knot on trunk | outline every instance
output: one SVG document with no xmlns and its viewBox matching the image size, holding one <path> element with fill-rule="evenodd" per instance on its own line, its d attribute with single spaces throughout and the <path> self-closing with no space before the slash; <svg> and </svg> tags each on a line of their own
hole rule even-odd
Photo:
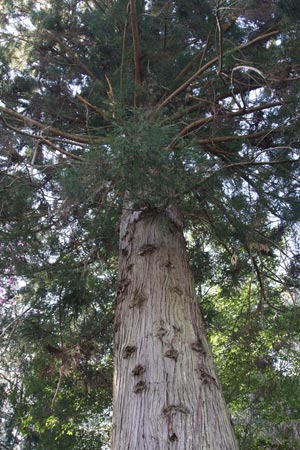
<svg viewBox="0 0 300 450">
<path fill-rule="evenodd" d="M 132 375 L 136 376 L 140 376 L 141 375 L 146 371 L 145 367 L 140 364 L 136 365 L 132 371 Z"/>
<path fill-rule="evenodd" d="M 162 326 L 157 330 L 156 336 L 161 338 L 165 336 L 167 333 L 168 332 L 167 329 Z"/>
<path fill-rule="evenodd" d="M 177 361 L 179 353 L 176 349 L 172 348 L 168 350 L 164 353 L 164 356 L 168 358 L 176 360 L 174 361 L 176 362 Z"/>
<path fill-rule="evenodd" d="M 136 384 L 133 389 L 133 392 L 136 393 L 140 393 L 146 390 L 147 388 L 147 384 L 146 382 L 141 380 L 137 383 Z"/>
<path fill-rule="evenodd" d="M 170 291 L 180 296 L 183 295 L 183 292 L 181 288 L 177 286 L 174 286 L 170 288 Z"/>
<path fill-rule="evenodd" d="M 136 306 L 140 307 L 143 303 L 147 301 L 147 296 L 141 292 L 135 292 L 132 300 L 129 306 L 131 308 L 135 307 Z"/>
<path fill-rule="evenodd" d="M 139 254 L 140 256 L 144 256 L 148 254 L 152 254 L 157 248 L 157 246 L 149 243 L 150 244 L 146 244 L 140 247 L 138 255 Z"/>
<path fill-rule="evenodd" d="M 122 357 L 125 359 L 129 358 L 136 350 L 137 349 L 136 346 L 133 346 L 129 345 L 125 347 L 124 348 L 122 352 Z"/>
<path fill-rule="evenodd" d="M 124 257 L 128 256 L 129 252 L 128 248 L 124 247 L 126 248 L 122 248 L 121 253 L 123 257 Z"/>
<path fill-rule="evenodd" d="M 168 416 L 168 417 L 172 415 L 177 413 L 188 414 L 190 413 L 190 410 L 185 406 L 181 404 L 177 404 L 179 405 L 169 405 L 163 408 L 163 415 Z"/>
<path fill-rule="evenodd" d="M 165 322 L 162 318 L 160 321 L 160 325 L 156 332 L 156 336 L 160 338 L 164 337 L 168 332 L 168 330 L 166 326 L 165 327 Z"/>
<path fill-rule="evenodd" d="M 165 263 L 165 267 L 169 269 L 174 269 L 175 266 L 174 266 L 170 260 L 169 260 Z"/>
<path fill-rule="evenodd" d="M 131 280 L 126 278 L 124 278 L 120 280 L 117 287 L 116 296 L 118 301 L 123 297 L 125 296 L 128 290 L 129 285 L 131 284 Z"/>
<path fill-rule="evenodd" d="M 217 388 L 218 386 L 217 379 L 210 374 L 203 368 L 202 367 L 198 367 L 200 368 L 196 369 L 197 372 L 200 380 L 201 380 L 203 384 L 210 385 L 214 384 Z"/>
<path fill-rule="evenodd" d="M 121 320 L 116 318 L 114 324 L 114 331 L 116 334 L 119 330 L 121 325 Z"/>
<path fill-rule="evenodd" d="M 172 442 L 176 442 L 178 441 L 178 437 L 176 433 L 173 433 L 169 435 L 169 440 Z"/>
<path fill-rule="evenodd" d="M 203 342 L 202 344 L 201 340 L 200 340 L 193 342 L 191 345 L 192 350 L 196 352 L 201 353 L 205 355 L 206 353 L 205 348 L 204 350 Z"/>
</svg>

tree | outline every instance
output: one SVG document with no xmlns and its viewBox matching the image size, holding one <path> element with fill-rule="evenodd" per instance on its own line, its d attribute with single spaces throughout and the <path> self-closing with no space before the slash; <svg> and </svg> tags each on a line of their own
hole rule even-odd
<svg viewBox="0 0 300 450">
<path fill-rule="evenodd" d="M 228 268 L 222 273 L 224 287 L 230 278 L 237 289 L 248 273 L 255 273 L 259 289 L 257 308 L 263 314 L 279 282 L 274 267 L 284 248 L 284 237 L 290 235 L 299 218 L 298 107 L 299 66 L 297 58 L 299 8 L 292 2 L 252 2 L 197 1 L 105 1 L 79 2 L 56 0 L 47 5 L 25 1 L 13 5 L 7 0 L 3 7 L 2 98 L 1 214 L 2 270 L 6 277 L 15 276 L 23 303 L 31 305 L 19 335 L 29 337 L 34 323 L 34 334 L 40 333 L 42 351 L 35 345 L 31 352 L 49 378 L 59 365 L 59 380 L 53 380 L 54 394 L 43 401 L 54 405 L 70 370 L 85 380 L 87 390 L 96 374 L 90 375 L 88 365 L 94 350 L 89 345 L 97 332 L 90 304 L 101 318 L 104 332 L 101 355 L 107 359 L 109 354 L 106 322 L 111 313 L 111 291 L 116 269 L 117 228 L 120 232 L 118 274 L 114 329 L 115 351 L 113 450 L 174 447 L 181 449 L 233 449 L 237 446 L 197 304 L 192 273 L 188 267 L 183 231 L 198 261 L 206 255 Z M 295 288 L 295 278 L 287 276 L 282 288 Z M 7 326 L 20 319 L 6 315 Z M 52 366 L 43 361 L 45 354 L 52 355 Z M 295 256 L 289 275 L 299 268 Z M 102 364 L 99 372 L 109 371 L 109 364 Z M 91 300 L 96 291 L 101 294 L 98 300 Z M 9 295 L 2 301 L 7 308 Z M 297 246 L 289 250 L 297 255 Z"/>
</svg>

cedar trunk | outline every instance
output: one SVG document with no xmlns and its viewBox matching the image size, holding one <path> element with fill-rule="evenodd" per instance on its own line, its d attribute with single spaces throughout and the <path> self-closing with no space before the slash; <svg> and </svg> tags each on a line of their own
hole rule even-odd
<svg viewBox="0 0 300 450">
<path fill-rule="evenodd" d="M 188 263 L 181 225 L 174 210 L 170 209 L 164 212 L 144 211 L 124 211 L 121 222 L 120 233 L 119 282 L 116 303 L 115 336 L 115 361 L 112 442 L 112 450 L 237 450 L 238 446 L 216 373 L 210 347 L 207 340 L 199 307 L 196 299 L 193 277 Z"/>
</svg>

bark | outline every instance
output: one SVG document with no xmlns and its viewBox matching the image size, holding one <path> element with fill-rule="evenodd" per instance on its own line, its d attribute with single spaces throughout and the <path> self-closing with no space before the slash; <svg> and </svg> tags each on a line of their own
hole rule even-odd
<svg viewBox="0 0 300 450">
<path fill-rule="evenodd" d="M 196 298 L 193 278 L 187 259 L 184 239 L 180 222 L 174 210 L 170 209 L 163 213 L 147 211 L 128 211 L 123 213 L 120 229 L 119 279 L 116 303 L 115 334 L 115 362 L 112 441 L 112 450 L 238 450 L 237 444 L 214 366 L 211 350 L 206 337 L 199 307 Z"/>
</svg>

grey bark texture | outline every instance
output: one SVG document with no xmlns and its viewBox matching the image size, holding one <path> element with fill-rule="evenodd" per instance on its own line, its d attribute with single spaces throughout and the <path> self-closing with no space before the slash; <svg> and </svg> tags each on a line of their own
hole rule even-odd
<svg viewBox="0 0 300 450">
<path fill-rule="evenodd" d="M 238 446 L 233 431 L 230 418 L 215 370 L 210 347 L 207 341 L 199 307 L 196 299 L 193 277 L 187 260 L 185 244 L 180 222 L 175 210 L 170 209 L 164 212 L 142 211 L 124 211 L 120 227 L 119 281 L 116 302 L 115 335 L 115 362 L 112 441 L 112 450 L 237 450 Z"/>
</svg>

